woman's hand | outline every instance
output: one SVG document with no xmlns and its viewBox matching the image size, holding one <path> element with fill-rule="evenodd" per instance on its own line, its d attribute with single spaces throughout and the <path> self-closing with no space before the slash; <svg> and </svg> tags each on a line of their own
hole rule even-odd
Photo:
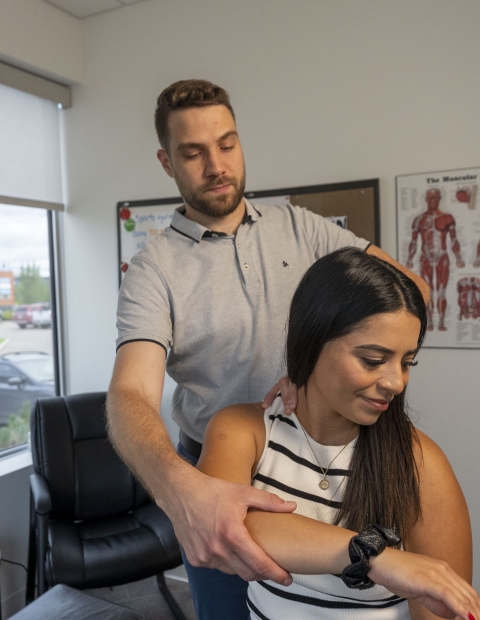
<svg viewBox="0 0 480 620">
<path fill-rule="evenodd" d="M 385 587 L 399 596 L 419 602 L 435 615 L 445 618 L 461 617 L 465 620 L 480 620 L 480 599 L 477 592 L 445 562 L 422 555 L 388 548 L 377 557 L 369 559 L 371 568 L 368 575 L 374 582 Z"/>
</svg>

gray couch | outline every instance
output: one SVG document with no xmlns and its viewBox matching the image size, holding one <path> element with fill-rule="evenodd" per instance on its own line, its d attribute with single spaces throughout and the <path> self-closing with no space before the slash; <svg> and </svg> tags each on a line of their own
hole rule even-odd
<svg viewBox="0 0 480 620">
<path fill-rule="evenodd" d="M 65 585 L 58 584 L 28 605 L 22 610 L 10 618 L 10 620 L 146 620 L 143 615 L 131 609 L 93 596 Z"/>
</svg>

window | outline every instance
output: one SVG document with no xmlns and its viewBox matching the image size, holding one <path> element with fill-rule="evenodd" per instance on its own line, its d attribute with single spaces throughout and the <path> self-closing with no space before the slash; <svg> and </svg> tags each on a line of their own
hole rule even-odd
<svg viewBox="0 0 480 620">
<path fill-rule="evenodd" d="M 56 314 L 55 259 L 54 234 L 57 211 L 63 209 L 61 184 L 59 111 L 55 103 L 0 85 L 0 223 L 0 457 L 27 444 L 31 404 L 38 398 L 59 393 L 59 358 Z"/>
<path fill-rule="evenodd" d="M 28 437 L 30 408 L 35 399 L 56 394 L 55 365 L 57 354 L 54 344 L 51 299 L 52 271 L 50 263 L 51 245 L 49 221 L 51 214 L 46 210 L 36 208 L 4 205 L 0 204 L 0 214 L 2 241 L 0 245 L 0 274 L 13 283 L 9 298 L 0 300 L 2 315 L 0 326 L 0 453 L 26 443 Z"/>
</svg>

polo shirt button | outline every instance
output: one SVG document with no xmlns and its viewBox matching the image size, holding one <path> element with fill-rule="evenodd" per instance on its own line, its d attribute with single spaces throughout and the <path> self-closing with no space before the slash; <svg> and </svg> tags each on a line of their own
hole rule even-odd
<svg viewBox="0 0 480 620">
<path fill-rule="evenodd" d="M 244 266 L 244 268 L 245 270 L 249 270 L 249 265 L 245 263 Z"/>
<path fill-rule="evenodd" d="M 241 247 L 239 242 L 238 244 L 237 242 L 237 247 L 240 248 Z"/>
<path fill-rule="evenodd" d="M 212 233 L 212 237 L 218 237 L 218 234 L 214 233 Z"/>
</svg>

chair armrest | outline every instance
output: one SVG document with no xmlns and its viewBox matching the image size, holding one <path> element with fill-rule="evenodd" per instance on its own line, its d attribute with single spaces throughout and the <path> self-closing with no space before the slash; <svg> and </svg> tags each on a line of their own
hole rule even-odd
<svg viewBox="0 0 480 620">
<path fill-rule="evenodd" d="M 37 514 L 46 515 L 51 511 L 51 499 L 49 489 L 46 480 L 39 474 L 35 473 L 30 475 L 30 485 L 34 509 Z"/>
</svg>

